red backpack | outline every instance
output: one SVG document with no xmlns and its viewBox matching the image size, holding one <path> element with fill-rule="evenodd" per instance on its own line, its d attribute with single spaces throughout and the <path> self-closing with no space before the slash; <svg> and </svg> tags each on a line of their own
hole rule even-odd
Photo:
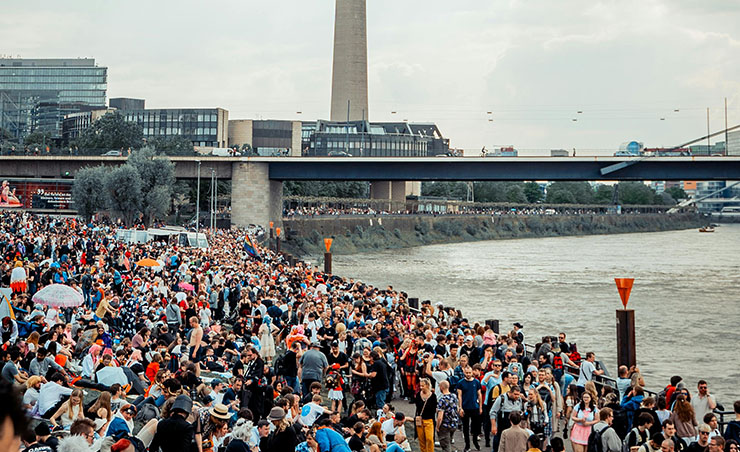
<svg viewBox="0 0 740 452">
<path fill-rule="evenodd" d="M 553 357 L 553 368 L 557 370 L 561 370 L 564 369 L 562 358 L 559 354 L 555 354 Z"/>
</svg>

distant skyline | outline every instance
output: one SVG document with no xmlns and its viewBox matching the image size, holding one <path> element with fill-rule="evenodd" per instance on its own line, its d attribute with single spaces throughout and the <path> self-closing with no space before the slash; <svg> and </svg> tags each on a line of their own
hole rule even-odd
<svg viewBox="0 0 740 452">
<path fill-rule="evenodd" d="M 712 132 L 724 128 L 724 97 L 728 99 L 730 127 L 740 122 L 740 4 L 732 0 L 705 2 L 682 0 L 562 2 L 530 1 L 465 2 L 368 0 L 369 109 L 372 121 L 436 122 L 453 146 L 471 151 L 513 144 L 525 155 L 558 148 L 614 152 L 623 141 L 638 140 L 650 147 L 672 146 L 706 134 L 706 107 L 710 107 Z M 187 107 L 221 107 L 229 110 L 230 119 L 258 118 L 312 120 L 329 118 L 334 1 L 285 0 L 281 2 L 220 1 L 205 3 L 192 1 L 64 2 L 44 0 L 5 4 L 0 19 L 0 55 L 27 58 L 94 57 L 99 65 L 108 66 L 108 97 L 145 98 L 148 108 Z"/>
</svg>

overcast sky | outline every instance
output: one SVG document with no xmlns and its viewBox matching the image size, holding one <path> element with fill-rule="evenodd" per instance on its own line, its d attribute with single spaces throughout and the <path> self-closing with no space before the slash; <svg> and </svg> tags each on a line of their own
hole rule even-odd
<svg viewBox="0 0 740 452">
<path fill-rule="evenodd" d="M 624 141 L 636 139 L 650 146 L 672 146 L 706 134 L 706 108 L 710 107 L 712 132 L 724 127 L 724 98 L 728 97 L 730 126 L 740 122 L 740 0 L 630 0 L 610 1 L 540 0 L 416 1 L 368 0 L 368 16 L 370 120 L 436 122 L 454 147 L 469 149 L 513 145 L 522 150 L 565 148 L 614 150 Z M 329 117 L 334 0 L 233 1 L 139 1 L 26 1 L 4 2 L 0 16 L 0 54 L 27 57 L 93 57 L 108 69 L 108 97 L 144 97 L 148 107 L 221 107 L 229 110 L 231 119 L 265 118 L 310 120 Z"/>
</svg>

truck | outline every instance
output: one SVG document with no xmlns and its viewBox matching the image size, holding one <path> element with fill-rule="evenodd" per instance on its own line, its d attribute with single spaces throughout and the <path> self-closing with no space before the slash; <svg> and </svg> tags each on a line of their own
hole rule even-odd
<svg viewBox="0 0 740 452">
<path fill-rule="evenodd" d="M 568 151 L 563 149 L 552 149 L 550 152 L 550 156 L 553 157 L 567 157 L 570 155 Z"/>
</svg>

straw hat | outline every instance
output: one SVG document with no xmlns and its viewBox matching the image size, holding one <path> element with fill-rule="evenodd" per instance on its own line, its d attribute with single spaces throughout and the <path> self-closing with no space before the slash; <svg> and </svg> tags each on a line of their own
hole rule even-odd
<svg viewBox="0 0 740 452">
<path fill-rule="evenodd" d="M 232 417 L 229 413 L 226 405 L 219 403 L 212 407 L 209 411 L 210 415 L 216 418 L 224 420 L 228 420 Z"/>
</svg>

